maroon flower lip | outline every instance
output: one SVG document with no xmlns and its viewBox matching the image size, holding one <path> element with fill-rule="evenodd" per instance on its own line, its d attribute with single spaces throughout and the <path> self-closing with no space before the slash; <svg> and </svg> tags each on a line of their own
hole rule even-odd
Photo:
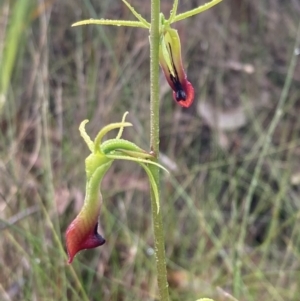
<svg viewBox="0 0 300 301">
<path fill-rule="evenodd" d="M 94 222 L 88 221 L 82 218 L 79 214 L 69 226 L 66 232 L 66 241 L 68 257 L 68 263 L 71 264 L 75 256 L 80 250 L 95 248 L 104 244 L 105 240 L 98 232 L 98 221 Z"/>
</svg>

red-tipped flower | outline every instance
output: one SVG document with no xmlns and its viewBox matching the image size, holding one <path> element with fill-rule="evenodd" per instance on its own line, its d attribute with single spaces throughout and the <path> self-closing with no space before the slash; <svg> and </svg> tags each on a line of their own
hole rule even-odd
<svg viewBox="0 0 300 301">
<path fill-rule="evenodd" d="M 81 211 L 78 215 L 68 227 L 66 233 L 66 241 L 68 256 L 68 264 L 72 263 L 74 257 L 80 250 L 95 248 L 104 244 L 106 240 L 97 232 L 98 228 L 98 218 L 99 210 L 94 210 L 94 214 L 88 214 L 85 206 Z"/>
<path fill-rule="evenodd" d="M 185 108 L 190 107 L 193 102 L 194 98 L 194 89 L 191 83 L 187 79 L 186 73 L 183 68 L 181 57 L 181 46 L 179 37 L 177 31 L 171 28 L 167 28 L 161 38 L 160 45 L 159 56 L 160 64 L 162 68 L 168 82 L 173 91 L 173 97 L 176 102 L 180 105 Z"/>
<path fill-rule="evenodd" d="M 131 126 L 131 124 L 124 121 L 128 112 L 126 112 L 123 117 L 121 122 L 107 125 L 100 131 L 93 142 L 85 131 L 85 126 L 88 121 L 86 120 L 82 122 L 79 128 L 81 135 L 92 153 L 85 159 L 86 183 L 86 193 L 83 207 L 80 212 L 67 229 L 66 234 L 66 242 L 68 257 L 68 263 L 72 263 L 75 256 L 80 250 L 95 248 L 104 244 L 106 240 L 97 232 L 98 226 L 98 219 L 102 201 L 102 197 L 99 189 L 103 178 L 115 159 L 120 160 L 129 160 L 139 163 L 145 170 L 149 177 L 151 186 L 155 196 L 155 200 L 158 201 L 158 189 L 149 168 L 149 164 L 155 165 L 161 168 L 164 168 L 153 160 L 154 156 L 152 153 L 148 153 L 133 143 L 120 138 L 125 127 Z M 110 139 L 102 143 L 102 139 L 106 134 L 115 129 L 119 129 L 116 139 Z M 159 211 L 159 202 L 157 202 L 157 207 Z"/>
<path fill-rule="evenodd" d="M 83 206 L 80 212 L 67 229 L 66 234 L 66 242 L 68 257 L 68 263 L 72 263 L 75 255 L 81 250 L 95 248 L 104 244 L 106 240 L 97 232 L 98 226 L 98 220 L 102 201 L 102 197 L 99 189 L 102 179 L 109 168 L 111 166 L 112 160 L 108 158 L 103 154 L 98 151 L 95 151 L 87 157 L 85 161 L 87 178 L 85 201 Z M 82 135 L 93 151 L 94 143 L 90 141 L 85 131 L 84 126 L 86 122 L 85 121 L 80 125 L 80 130 Z"/>
</svg>

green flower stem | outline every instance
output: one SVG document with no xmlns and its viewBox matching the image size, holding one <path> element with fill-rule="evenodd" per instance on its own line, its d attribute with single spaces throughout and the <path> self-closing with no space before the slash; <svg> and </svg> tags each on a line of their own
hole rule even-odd
<svg viewBox="0 0 300 301">
<path fill-rule="evenodd" d="M 150 90 L 151 94 L 150 105 L 150 137 L 151 149 L 156 155 L 158 158 L 159 148 L 159 42 L 160 36 L 159 32 L 160 24 L 159 26 L 160 18 L 160 0 L 151 0 L 151 17 L 150 40 Z"/>
<path fill-rule="evenodd" d="M 158 162 L 159 146 L 159 44 L 160 0 L 151 0 L 151 18 L 150 41 L 150 80 L 151 88 L 150 111 L 150 137 L 151 149 L 156 155 L 156 162 Z M 159 292 L 161 301 L 169 301 L 169 295 L 167 278 L 166 263 L 164 240 L 164 235 L 161 211 L 158 207 L 153 189 L 151 189 L 151 202 L 153 223 L 155 244 L 155 252 L 157 268 L 157 276 Z M 150 169 L 156 184 L 159 192 L 159 168 L 156 166 L 149 166 Z M 158 204 L 159 202 L 159 194 L 158 196 Z"/>
</svg>

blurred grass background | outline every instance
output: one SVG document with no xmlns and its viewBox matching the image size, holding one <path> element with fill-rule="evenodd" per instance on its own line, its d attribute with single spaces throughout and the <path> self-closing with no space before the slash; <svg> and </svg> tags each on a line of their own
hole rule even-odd
<svg viewBox="0 0 300 301">
<path fill-rule="evenodd" d="M 91 18 L 134 19 L 127 8 L 119 1 L 74 0 L 22 1 L 0 1 L 0 203 L 0 300 L 155 300 L 157 296 L 148 184 L 144 173 L 133 164 L 117 161 L 102 183 L 104 202 L 101 214 L 101 232 L 108 241 L 102 248 L 79 253 L 71 267 L 66 264 L 64 230 L 81 208 L 85 191 L 84 159 L 89 153 L 78 132 L 79 122 L 87 118 L 91 121 L 86 128 L 92 137 L 107 123 L 119 121 L 125 110 L 130 112 L 129 119 L 135 126 L 125 131 L 125 137 L 149 150 L 149 55 L 148 32 L 142 29 L 90 26 L 71 28 L 71 24 L 78 20 Z M 196 101 L 190 109 L 183 109 L 175 104 L 165 78 L 161 77 L 161 161 L 171 172 L 171 176 L 162 175 L 162 209 L 164 218 L 171 300 L 193 300 L 205 296 L 220 300 L 299 300 L 300 292 L 300 136 L 300 66 L 299 61 L 290 77 L 287 72 L 291 60 L 300 50 L 294 48 L 300 12 L 299 0 L 227 0 L 201 15 L 176 23 L 181 39 L 184 62 L 189 78 L 196 90 Z M 270 140 L 265 138 L 286 80 L 292 81 L 279 122 Z M 249 190 L 264 143 L 269 143 L 253 193 Z M 150 1 L 131 0 L 131 4 L 149 21 Z M 198 0 L 181 0 L 179 13 L 206 2 Z M 168 16 L 173 1 L 161 0 L 162 11 Z M 235 299 L 232 291 L 237 280 L 242 294 Z M 246 230 L 246 237 L 241 247 L 238 243 L 241 230 Z M 241 275 L 236 279 L 235 268 L 241 264 Z M 245 209 L 250 196 L 250 210 Z"/>
</svg>

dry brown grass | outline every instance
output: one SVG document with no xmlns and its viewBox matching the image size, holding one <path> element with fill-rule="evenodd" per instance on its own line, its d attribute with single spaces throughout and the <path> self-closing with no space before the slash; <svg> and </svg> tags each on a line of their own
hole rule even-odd
<svg viewBox="0 0 300 301">
<path fill-rule="evenodd" d="M 98 27 L 91 26 L 71 28 L 70 24 L 81 19 L 101 17 L 127 19 L 132 17 L 121 1 L 48 1 L 45 9 L 40 2 L 32 1 L 32 19 L 24 30 L 5 107 L 0 119 L 0 300 L 155 300 L 156 286 L 148 188 L 145 175 L 131 164 L 117 163 L 103 182 L 104 207 L 101 216 L 101 224 L 107 243 L 101 248 L 79 254 L 72 267 L 67 266 L 64 250 L 64 231 L 81 206 L 84 195 L 84 159 L 88 152 L 78 133 L 80 120 L 90 119 L 88 130 L 92 137 L 104 124 L 118 120 L 125 110 L 135 127 L 124 135 L 148 150 L 149 114 L 149 61 L 148 32 L 141 29 Z M 246 198 L 263 141 L 285 82 L 294 44 L 300 11 L 299 1 L 228 0 L 211 10 L 176 25 L 181 37 L 188 75 L 196 90 L 196 101 L 190 109 L 184 110 L 176 106 L 163 78 L 161 82 L 162 95 L 161 110 L 161 151 L 165 156 L 162 163 L 172 170 L 171 176 L 162 178 L 162 196 L 172 300 L 194 300 L 201 296 L 209 296 L 218 300 L 233 300 L 232 293 L 236 243 L 239 233 Z M 298 62 L 280 122 L 275 131 L 252 201 L 247 223 L 247 238 L 242 259 L 242 295 L 238 300 L 298 300 L 300 294 L 299 199 L 300 154 L 299 150 L 300 66 Z M 134 0 L 137 10 L 149 19 L 149 2 Z M 187 10 L 203 1 L 181 1 L 180 11 Z M 172 1 L 162 1 L 162 9 L 167 15 Z M 0 32 L 1 44 L 5 39 L 5 27 Z M 230 121 L 240 119 L 245 120 L 240 124 L 233 122 L 228 130 Z"/>
</svg>

